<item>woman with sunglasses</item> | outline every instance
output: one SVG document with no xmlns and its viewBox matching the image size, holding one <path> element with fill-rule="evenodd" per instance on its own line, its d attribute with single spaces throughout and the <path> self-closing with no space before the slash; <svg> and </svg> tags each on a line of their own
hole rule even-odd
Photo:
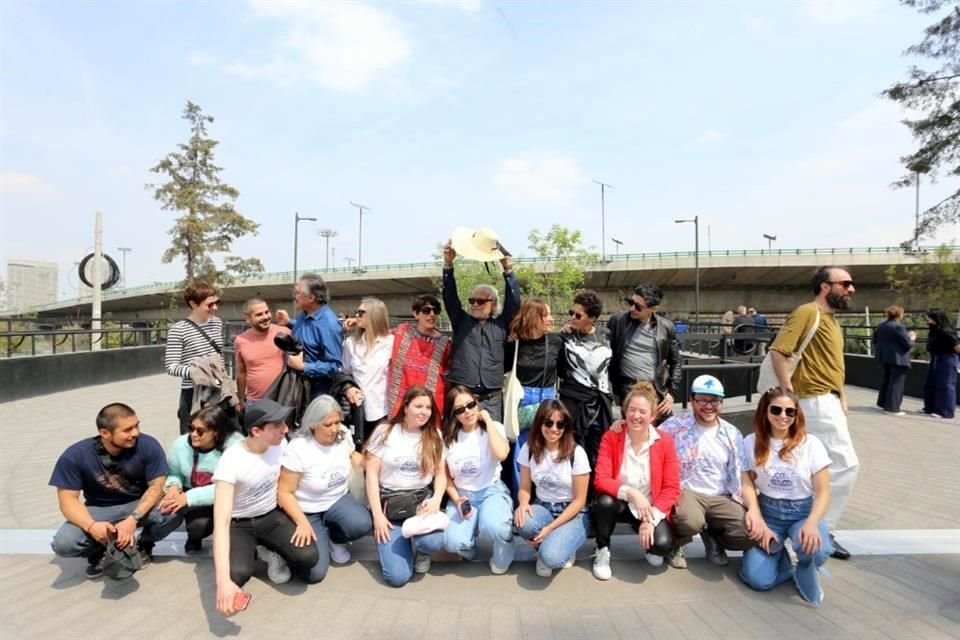
<svg viewBox="0 0 960 640">
<path fill-rule="evenodd" d="M 673 441 L 670 436 L 654 427 L 658 403 L 657 391 L 649 381 L 633 385 L 623 402 L 625 428 L 607 432 L 602 438 L 594 479 L 597 494 L 592 509 L 595 526 L 597 548 L 592 572 L 598 580 L 607 580 L 613 575 L 610 566 L 610 539 L 617 522 L 628 522 L 637 532 L 648 563 L 654 566 L 662 566 L 665 557 L 673 551 L 674 538 L 670 523 L 670 515 L 681 494 L 680 467 Z"/>
<path fill-rule="evenodd" d="M 352 467 L 363 465 L 362 454 L 355 452 L 349 430 L 343 425 L 340 405 L 332 396 L 322 395 L 312 401 L 305 412 L 296 435 L 289 443 L 282 456 L 278 490 L 278 504 L 297 526 L 290 543 L 297 547 L 316 545 L 319 560 L 310 570 L 307 581 L 313 583 L 322 581 L 327 574 L 331 560 L 337 564 L 345 564 L 352 558 L 347 544 L 368 534 L 372 527 L 370 512 L 348 492 L 348 480 Z"/>
<path fill-rule="evenodd" d="M 602 312 L 602 304 L 598 295 L 594 291 L 587 290 L 577 293 L 569 312 L 570 318 L 563 336 L 563 351 L 559 360 L 558 374 L 561 380 L 559 392 L 560 400 L 573 417 L 573 432 L 577 443 L 585 448 L 590 466 L 594 467 L 602 436 L 608 429 L 612 421 L 611 393 L 609 371 L 612 354 L 608 331 L 604 328 L 598 328 L 595 323 Z"/>
<path fill-rule="evenodd" d="M 501 463 L 508 457 L 509 447 L 504 426 L 493 420 L 487 411 L 483 410 L 474 394 L 465 387 L 455 386 L 448 393 L 444 418 L 444 443 L 447 449 L 446 464 L 449 480 L 447 487 L 448 502 L 447 513 L 450 523 L 444 533 L 446 550 L 471 561 L 478 554 L 478 540 L 493 547 L 489 564 L 492 574 L 503 574 L 509 569 L 514 557 L 512 522 L 513 502 L 507 487 L 501 480 Z"/>
<path fill-rule="evenodd" d="M 387 386 L 387 408 L 390 416 L 400 412 L 406 392 L 413 386 L 424 386 L 430 391 L 438 406 L 438 410 L 442 412 L 452 341 L 436 328 L 442 308 L 439 300 L 433 294 L 422 294 L 415 299 L 412 308 L 415 322 L 402 324 L 393 330 L 394 340 Z"/>
<path fill-rule="evenodd" d="M 349 388 L 345 393 L 351 405 L 363 407 L 365 427 L 364 434 L 368 434 L 387 417 L 387 382 L 395 337 L 390 333 L 388 312 L 385 304 L 377 298 L 364 298 L 355 313 L 355 317 L 344 322 L 344 328 L 354 332 L 345 339 L 343 354 L 343 372 L 351 376 L 358 386 Z"/>
<path fill-rule="evenodd" d="M 202 540 L 213 533 L 213 508 L 215 487 L 213 481 L 213 473 L 225 449 L 243 440 L 243 436 L 236 430 L 236 423 L 220 405 L 212 405 L 196 411 L 191 417 L 190 432 L 177 438 L 172 445 L 167 455 L 169 471 L 165 485 L 165 493 L 158 507 L 159 513 L 168 514 L 183 511 L 186 525 L 187 537 L 184 550 L 187 555 L 194 555 L 202 551 Z"/>
<path fill-rule="evenodd" d="M 563 340 L 559 334 L 552 333 L 554 321 L 549 305 L 540 298 L 523 299 L 518 313 L 511 322 L 509 339 L 505 347 L 505 367 L 510 371 L 516 358 L 516 375 L 524 390 L 524 395 L 519 405 L 519 427 L 521 431 L 529 428 L 540 402 L 545 399 L 557 397 L 556 390 L 558 361 L 563 347 Z"/>
<path fill-rule="evenodd" d="M 165 369 L 168 374 L 181 379 L 179 404 L 177 414 L 180 426 L 180 434 L 188 433 L 191 423 L 194 384 L 191 378 L 191 365 L 196 359 L 216 353 L 221 355 L 224 343 L 222 320 L 216 315 L 220 300 L 215 287 L 203 282 L 193 282 L 186 287 L 183 297 L 191 312 L 186 318 L 175 323 L 168 329 L 164 358 Z"/>
<path fill-rule="evenodd" d="M 745 438 L 744 445 L 748 466 L 742 475 L 743 495 L 747 507 L 746 524 L 749 535 L 759 545 L 744 552 L 740 576 L 747 585 L 758 590 L 768 590 L 793 578 L 802 598 L 818 607 L 824 597 L 817 574 L 831 552 L 829 532 L 824 517 L 830 502 L 830 457 L 821 441 L 805 430 L 804 416 L 795 393 L 775 387 L 761 397 L 754 420 L 754 433 Z M 784 547 L 785 538 L 789 538 L 798 559 L 795 568 Z"/>
<path fill-rule="evenodd" d="M 561 402 L 555 399 L 547 399 L 542 402 L 534 418 L 528 441 L 519 449 L 518 458 L 521 469 L 519 504 L 514 515 L 514 523 L 518 534 L 539 549 L 535 572 L 542 577 L 550 577 L 554 570 L 572 566 L 577 550 L 585 543 L 589 522 L 586 506 L 590 472 L 590 468 L 584 448 L 576 444 L 572 429 L 572 417 Z M 530 503 L 534 485 L 536 489 L 536 499 Z"/>
<path fill-rule="evenodd" d="M 389 586 L 399 587 L 409 582 L 414 573 L 427 573 L 431 565 L 431 554 L 443 548 L 444 531 L 435 530 L 408 538 L 402 534 L 403 520 L 392 520 L 388 517 L 390 497 L 399 501 L 412 496 L 428 496 L 417 506 L 416 515 L 427 516 L 438 513 L 447 482 L 443 466 L 446 453 L 440 431 L 439 412 L 429 390 L 421 386 L 412 386 L 401 400 L 401 408 L 388 423 L 381 424 L 370 438 L 367 445 L 366 480 L 367 495 L 373 517 L 374 536 L 377 543 L 383 578 Z"/>
</svg>

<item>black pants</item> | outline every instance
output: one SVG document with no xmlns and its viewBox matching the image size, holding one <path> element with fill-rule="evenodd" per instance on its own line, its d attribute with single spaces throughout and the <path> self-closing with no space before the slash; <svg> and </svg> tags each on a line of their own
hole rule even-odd
<svg viewBox="0 0 960 640">
<path fill-rule="evenodd" d="M 883 373 L 878 395 L 877 405 L 886 411 L 893 412 L 899 412 L 904 394 L 905 379 L 908 371 L 908 367 L 889 364 L 883 364 Z"/>
<path fill-rule="evenodd" d="M 287 561 L 293 574 L 304 580 L 308 578 L 311 568 L 318 562 L 318 552 L 315 544 L 310 544 L 304 547 L 296 547 L 290 542 L 296 528 L 292 521 L 278 508 L 264 515 L 251 518 L 232 519 L 230 527 L 230 570 L 231 580 L 238 586 L 242 587 L 253 575 L 256 561 L 256 548 L 259 544 L 277 553 Z"/>
<path fill-rule="evenodd" d="M 180 435 L 185 434 L 189 432 L 190 426 L 190 420 L 193 397 L 193 387 L 182 389 L 180 395 L 177 415 L 179 422 Z"/>
<path fill-rule="evenodd" d="M 189 540 L 199 541 L 209 536 L 213 533 L 213 506 L 198 506 L 196 507 L 188 507 L 184 510 L 185 526 Z"/>
<path fill-rule="evenodd" d="M 626 502 L 613 497 L 607 494 L 598 494 L 591 507 L 596 536 L 596 545 L 598 549 L 609 547 L 612 534 L 617 523 L 622 522 L 629 523 L 635 531 L 639 531 L 640 523 L 630 510 Z M 653 546 L 646 552 L 654 555 L 665 556 L 674 548 L 674 537 L 669 522 L 664 518 L 654 529 Z"/>
</svg>

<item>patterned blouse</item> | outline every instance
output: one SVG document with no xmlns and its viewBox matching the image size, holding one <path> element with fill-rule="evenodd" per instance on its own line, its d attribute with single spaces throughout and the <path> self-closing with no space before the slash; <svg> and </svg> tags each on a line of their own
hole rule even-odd
<svg viewBox="0 0 960 640">
<path fill-rule="evenodd" d="M 689 412 L 681 416 L 674 416 L 659 426 L 659 430 L 670 435 L 673 439 L 680 463 L 681 480 L 690 477 L 699 457 L 696 419 L 693 413 Z M 741 479 L 741 472 L 749 466 L 745 454 L 742 434 L 735 426 L 721 418 L 718 435 L 720 441 L 730 453 L 723 481 L 723 495 L 729 495 L 736 501 L 742 504 Z"/>
</svg>

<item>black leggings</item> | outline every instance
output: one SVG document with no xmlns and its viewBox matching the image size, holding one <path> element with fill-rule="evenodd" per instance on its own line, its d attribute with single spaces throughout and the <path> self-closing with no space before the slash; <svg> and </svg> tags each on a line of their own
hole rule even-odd
<svg viewBox="0 0 960 640">
<path fill-rule="evenodd" d="M 179 423 L 180 435 L 185 434 L 189 432 L 190 426 L 190 420 L 193 398 L 193 387 L 188 388 L 182 388 L 180 393 L 177 416 Z"/>
<path fill-rule="evenodd" d="M 185 525 L 188 537 L 188 540 L 195 540 L 199 541 L 209 536 L 213 533 L 213 506 L 198 506 L 196 507 L 187 507 L 184 511 Z"/>
<path fill-rule="evenodd" d="M 309 575 L 310 569 L 318 562 L 318 552 L 315 544 L 309 544 L 304 547 L 296 547 L 290 542 L 296 527 L 290 519 L 278 508 L 264 515 L 251 518 L 232 519 L 230 527 L 230 579 L 238 586 L 242 587 L 253 575 L 256 561 L 256 548 L 259 543 L 277 553 L 287 561 L 293 573 L 305 581 Z"/>
<path fill-rule="evenodd" d="M 609 547 L 612 534 L 617 523 L 622 522 L 629 523 L 635 531 L 639 531 L 640 523 L 630 510 L 626 502 L 615 498 L 607 494 L 598 494 L 592 506 L 592 513 L 596 535 L 596 544 L 597 548 Z M 654 528 L 653 545 L 647 552 L 654 555 L 663 556 L 667 555 L 674 547 L 674 538 L 671 526 L 665 518 Z"/>
</svg>

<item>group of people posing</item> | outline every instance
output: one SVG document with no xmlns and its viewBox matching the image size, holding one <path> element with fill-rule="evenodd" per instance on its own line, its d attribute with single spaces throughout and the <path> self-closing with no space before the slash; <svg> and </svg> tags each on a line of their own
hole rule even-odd
<svg viewBox="0 0 960 640">
<path fill-rule="evenodd" d="M 719 379 L 702 375 L 684 390 L 675 328 L 657 312 L 663 293 L 655 284 L 638 284 L 625 310 L 597 326 L 603 307 L 596 292 L 577 293 L 562 330 L 555 332 L 551 308 L 541 299 L 522 300 L 507 256 L 486 250 L 502 262 L 505 291 L 502 310 L 496 288 L 481 284 L 469 294 L 467 311 L 456 294 L 453 245 L 444 250 L 443 303 L 429 293 L 415 298 L 414 322 L 390 330 L 384 303 L 366 298 L 343 328 L 329 307 L 326 285 L 318 276 L 304 275 L 294 289 L 297 317 L 278 311 L 275 325 L 265 301 L 250 300 L 244 308 L 250 330 L 236 338 L 237 392 L 245 436 L 223 402 L 204 405 L 206 373 L 197 366 L 217 359 L 223 343 L 216 291 L 199 283 L 186 289 L 190 317 L 169 330 L 167 372 L 184 379 L 178 411 L 182 434 L 165 457 L 157 440 L 141 434 L 134 410 L 120 404 L 107 405 L 97 417 L 98 436 L 75 444 L 60 457 L 52 478 L 66 520 L 52 543 L 57 555 L 87 557 L 90 577 L 100 575 L 105 548 L 137 546 L 147 561 L 154 543 L 186 521 L 188 554 L 201 550 L 203 537 L 213 535 L 218 609 L 229 616 L 244 605 L 242 589 L 260 556 L 272 581 L 322 581 L 332 563 L 349 561 L 349 542 L 373 532 L 385 583 L 399 587 L 430 568 L 431 555 L 443 549 L 471 560 L 489 549 L 489 568 L 496 575 L 508 571 L 521 538 L 537 551 L 536 572 L 543 577 L 570 565 L 592 531 L 597 541 L 592 573 L 601 581 L 612 577 L 610 539 L 618 522 L 631 524 L 650 564 L 686 567 L 683 545 L 699 534 L 711 563 L 727 564 L 726 549 L 745 551 L 740 577 L 753 588 L 768 589 L 793 578 L 805 600 L 818 605 L 823 599 L 816 572 L 828 555 L 850 556 L 829 534 L 853 488 L 858 465 L 845 421 L 842 336 L 832 312 L 846 307 L 855 288 L 848 271 L 824 266 L 814 275 L 815 300 L 792 313 L 772 346 L 779 385 L 762 396 L 749 437 L 721 418 L 724 390 Z M 295 422 L 292 409 L 267 398 L 272 381 L 286 368 L 298 371 L 311 383 L 310 401 Z M 303 347 L 295 356 L 278 350 L 273 338 L 288 331 Z M 523 391 L 505 404 L 504 372 L 511 372 Z M 437 332 L 436 321 L 444 306 L 453 326 L 452 338 Z M 673 416 L 680 393 L 687 394 L 691 412 Z M 788 360 L 800 350 L 805 354 L 794 370 Z M 614 403 L 619 403 L 622 419 L 614 421 Z"/>
</svg>

